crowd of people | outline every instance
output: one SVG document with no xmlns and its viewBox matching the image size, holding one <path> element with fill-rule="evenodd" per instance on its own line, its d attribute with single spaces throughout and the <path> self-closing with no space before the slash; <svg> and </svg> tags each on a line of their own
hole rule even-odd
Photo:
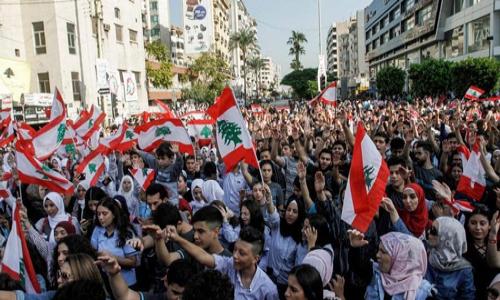
<svg viewBox="0 0 500 300">
<path fill-rule="evenodd" d="M 255 146 L 260 168 L 254 168 L 241 161 L 234 169 L 227 170 L 214 141 L 211 145 L 200 147 L 195 139 L 195 155 L 181 154 L 176 144 L 164 142 L 150 154 L 135 147 L 123 153 L 116 151 L 107 154 L 105 172 L 94 186 L 83 184 L 81 174 L 75 171 L 78 161 L 55 155 L 47 160 L 47 165 L 75 184 L 74 195 L 61 195 L 42 186 L 20 182 L 12 146 L 1 149 L 2 172 L 12 172 L 8 185 L 11 195 L 0 202 L 0 245 L 4 252 L 12 221 L 12 202 L 21 205 L 21 224 L 42 294 L 24 292 L 22 283 L 0 273 L 0 299 L 116 299 L 120 300 L 279 299 L 500 299 L 500 251 L 498 240 L 500 224 L 500 112 L 498 103 L 435 99 L 429 97 L 408 102 L 364 101 L 344 101 L 334 108 L 315 103 L 290 103 L 290 108 L 278 110 L 270 106 L 258 111 L 241 108 Z M 380 207 L 366 232 L 360 232 L 341 220 L 344 193 L 348 182 L 357 122 L 361 122 L 390 170 L 390 175 Z M 477 148 L 487 184 L 479 200 L 456 191 L 466 163 L 460 150 Z M 155 170 L 155 179 L 145 190 L 130 171 L 145 168 Z M 459 210 L 453 204 L 456 199 L 470 203 L 472 210 Z M 110 127 L 103 131 L 108 135 L 118 128 Z M 181 111 L 200 109 L 194 106 Z"/>
</svg>

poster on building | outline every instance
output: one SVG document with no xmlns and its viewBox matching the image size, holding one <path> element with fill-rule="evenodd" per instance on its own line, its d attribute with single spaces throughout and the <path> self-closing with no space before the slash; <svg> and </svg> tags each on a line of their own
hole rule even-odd
<svg viewBox="0 0 500 300">
<path fill-rule="evenodd" d="M 109 93 L 109 85 L 108 81 L 107 74 L 109 67 L 108 61 L 104 59 L 96 59 L 96 73 L 97 89 L 100 95 L 101 94 Z"/>
<path fill-rule="evenodd" d="M 212 4 L 212 0 L 183 0 L 184 37 L 185 41 L 185 50 L 186 54 L 194 54 L 206 52 L 210 49 L 213 37 Z"/>
<path fill-rule="evenodd" d="M 138 99 L 137 85 L 134 74 L 132 72 L 128 71 L 127 72 L 123 72 L 123 82 L 125 90 L 125 101 L 137 101 Z"/>
</svg>

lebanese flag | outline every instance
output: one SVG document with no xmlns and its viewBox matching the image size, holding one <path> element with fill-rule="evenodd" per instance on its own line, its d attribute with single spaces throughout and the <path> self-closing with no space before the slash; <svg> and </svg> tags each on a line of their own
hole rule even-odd
<svg viewBox="0 0 500 300">
<path fill-rule="evenodd" d="M 76 149 L 76 141 L 78 137 L 75 132 L 72 126 L 71 120 L 67 120 L 66 125 L 67 130 L 66 130 L 64 138 L 62 143 L 59 148 L 57 152 L 58 155 L 62 157 L 70 157 L 74 158 L 77 152 Z"/>
<path fill-rule="evenodd" d="M 376 212 L 385 193 L 385 188 L 390 174 L 386 163 L 380 154 L 375 145 L 365 131 L 363 124 L 358 122 L 355 143 L 353 151 L 353 156 L 350 169 L 347 186 L 345 193 L 341 219 L 355 228 L 362 232 L 366 232 Z"/>
<path fill-rule="evenodd" d="M 62 116 L 66 117 L 66 109 L 63 98 L 62 97 L 58 89 L 56 87 L 54 94 L 52 105 L 50 112 L 50 121 L 54 120 L 62 115 Z"/>
<path fill-rule="evenodd" d="M 200 120 L 201 119 L 205 119 L 206 117 L 206 112 L 199 110 L 194 110 L 196 111 L 191 111 L 186 113 L 182 115 L 181 114 L 181 119 L 196 119 Z"/>
<path fill-rule="evenodd" d="M 128 150 L 134 146 L 137 142 L 138 136 L 131 127 L 126 129 L 123 140 L 120 143 L 117 147 L 116 150 L 122 152 L 122 153 Z"/>
<path fill-rule="evenodd" d="M 6 126 L 7 126 L 9 116 L 10 118 L 11 116 L 11 109 L 9 108 L 5 109 L 0 110 L 0 128 Z"/>
<path fill-rule="evenodd" d="M 82 162 L 76 167 L 75 172 L 79 174 L 85 174 L 85 179 L 80 182 L 86 189 L 95 186 L 100 177 L 105 171 L 104 157 L 102 155 L 103 148 L 99 146 L 99 148 L 93 151 L 84 158 Z"/>
<path fill-rule="evenodd" d="M 461 145 L 457 147 L 456 150 L 459 154 L 462 161 L 462 168 L 466 168 L 465 167 L 470 156 L 470 152 L 468 148 L 464 145 Z"/>
<path fill-rule="evenodd" d="M 9 275 L 14 280 L 20 282 L 26 292 L 26 293 L 37 294 L 41 293 L 41 288 L 36 276 L 35 270 L 28 249 L 24 232 L 21 225 L 20 211 L 20 207 L 15 201 L 12 209 L 13 213 L 11 230 L 8 237 L 1 266 L 1 272 Z"/>
<path fill-rule="evenodd" d="M 64 112 L 51 121 L 38 131 L 35 134 L 29 144 L 30 144 L 31 150 L 38 160 L 42 161 L 48 158 L 57 151 L 63 140 L 66 132 L 66 125 L 65 108 Z M 59 100 L 54 99 L 55 102 Z"/>
<path fill-rule="evenodd" d="M 251 109 L 252 113 L 257 114 L 261 114 L 265 111 L 264 110 L 260 104 L 251 104 Z"/>
<path fill-rule="evenodd" d="M 86 141 L 91 137 L 93 133 L 99 129 L 105 118 L 105 113 L 101 112 L 97 106 L 92 105 L 90 112 L 86 112 L 82 113 L 82 116 L 74 125 L 75 132 Z"/>
<path fill-rule="evenodd" d="M 152 169 L 146 168 L 142 168 L 144 169 L 133 169 L 130 171 L 136 181 L 139 183 L 143 190 L 146 190 L 153 181 L 155 177 L 155 171 Z"/>
<path fill-rule="evenodd" d="M 135 130 L 138 135 L 138 146 L 145 151 L 152 151 L 165 141 L 178 144 L 180 152 L 194 155 L 194 149 L 189 136 L 181 120 L 179 119 L 157 119 L 137 127 Z"/>
<path fill-rule="evenodd" d="M 320 101 L 325 104 L 334 106 L 334 107 L 338 104 L 336 103 L 337 99 L 336 82 L 337 81 L 334 81 L 324 90 L 322 92 L 319 96 Z"/>
<path fill-rule="evenodd" d="M 211 120 L 192 120 L 187 123 L 188 131 L 189 135 L 196 138 L 200 147 L 207 146 L 211 144 L 212 140 L 212 134 L 214 121 L 210 119 Z"/>
<path fill-rule="evenodd" d="M 5 120 L 7 125 L 7 126 L 4 130 L 0 136 L 0 147 L 4 147 L 8 145 L 13 141 L 15 137 L 14 124 L 12 121 L 11 117 L 10 116 Z"/>
<path fill-rule="evenodd" d="M 160 109 L 166 118 L 177 118 L 176 116 L 167 104 L 160 100 L 156 99 L 155 98 L 155 102 L 160 108 Z"/>
<path fill-rule="evenodd" d="M 114 150 L 120 145 L 123 140 L 125 136 L 125 134 L 128 128 L 128 126 L 126 122 L 124 122 L 118 129 L 114 134 L 104 138 L 100 141 L 100 144 L 105 146 L 106 148 L 110 150 Z"/>
<path fill-rule="evenodd" d="M 63 175 L 55 171 L 43 164 L 24 149 L 20 143 L 16 143 L 16 160 L 19 177 L 22 183 L 40 185 L 45 187 L 52 191 L 69 195 L 74 192 L 74 185 L 66 179 Z"/>
<path fill-rule="evenodd" d="M 457 191 L 477 201 L 481 200 L 486 187 L 486 173 L 480 161 L 479 140 L 476 140 L 471 153 L 458 184 Z"/>
<path fill-rule="evenodd" d="M 240 161 L 244 161 L 248 164 L 258 169 L 259 167 L 252 140 L 231 89 L 227 86 L 222 92 L 219 98 L 212 106 L 208 108 L 207 113 L 215 120 L 217 129 L 216 134 L 217 143 L 219 152 L 222 157 L 225 164 L 227 172 L 230 172 Z"/>
<path fill-rule="evenodd" d="M 478 100 L 481 95 L 484 94 L 484 90 L 481 89 L 475 86 L 470 86 L 465 95 L 464 98 L 471 100 Z"/>
<path fill-rule="evenodd" d="M 31 141 L 36 133 L 36 130 L 31 127 L 31 126 L 24 122 L 17 122 L 13 125 L 15 125 L 15 130 L 17 133 L 17 138 L 21 140 L 22 141 Z"/>
<path fill-rule="evenodd" d="M 1 181 L 0 182 L 0 199 L 5 199 L 9 198 L 10 194 L 10 192 L 8 188 L 8 182 L 3 180 Z"/>
<path fill-rule="evenodd" d="M 470 202 L 461 200 L 452 199 L 451 201 L 447 199 L 444 199 L 445 204 L 447 204 L 452 210 L 455 216 L 456 215 L 461 211 L 464 212 L 469 213 L 473 212 L 474 208 L 475 208 Z"/>
</svg>

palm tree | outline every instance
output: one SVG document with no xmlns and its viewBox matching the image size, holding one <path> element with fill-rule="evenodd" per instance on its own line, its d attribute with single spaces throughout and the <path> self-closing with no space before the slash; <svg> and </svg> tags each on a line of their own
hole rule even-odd
<svg viewBox="0 0 500 300">
<path fill-rule="evenodd" d="M 300 55 L 305 54 L 305 50 L 302 44 L 307 42 L 307 40 L 304 34 L 300 32 L 296 31 L 292 31 L 292 35 L 287 42 L 288 45 L 291 45 L 289 53 L 289 55 L 294 55 L 295 57 L 291 64 L 291 68 L 295 70 L 298 70 L 302 68 L 302 66 L 300 62 Z"/>
<path fill-rule="evenodd" d="M 230 36 L 229 47 L 231 51 L 238 48 L 241 50 L 242 54 L 243 65 L 244 89 L 244 97 L 245 103 L 247 98 L 247 83 L 246 72 L 247 54 L 251 51 L 259 49 L 259 48 L 255 31 L 248 28 L 243 29 L 234 33 Z"/>
<path fill-rule="evenodd" d="M 256 96 L 257 100 L 259 99 L 260 81 L 260 72 L 261 70 L 264 66 L 264 60 L 257 56 L 253 56 L 255 57 L 250 58 L 248 62 L 248 66 L 255 72 L 256 84 Z"/>
</svg>

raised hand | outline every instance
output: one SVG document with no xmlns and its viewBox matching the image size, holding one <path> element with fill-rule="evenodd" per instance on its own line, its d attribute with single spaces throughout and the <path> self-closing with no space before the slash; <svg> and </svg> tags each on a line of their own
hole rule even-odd
<svg viewBox="0 0 500 300">
<path fill-rule="evenodd" d="M 301 180 L 305 179 L 306 175 L 306 168 L 303 162 L 301 161 L 300 160 L 297 164 L 297 175 L 300 180 Z"/>
<path fill-rule="evenodd" d="M 118 274 L 121 270 L 121 268 L 116 258 L 110 255 L 104 254 L 105 255 L 100 255 L 97 259 L 96 264 L 102 268 L 104 272 L 105 272 L 110 275 L 114 275 Z"/>
<path fill-rule="evenodd" d="M 315 175 L 315 179 L 314 184 L 316 193 L 317 192 L 322 192 L 325 188 L 325 178 L 323 174 L 323 173 L 318 171 Z"/>
<path fill-rule="evenodd" d="M 348 230 L 348 234 L 351 247 L 355 248 L 359 248 L 368 245 L 369 242 L 368 241 L 364 239 L 364 234 L 359 231 L 355 229 L 351 229 L 353 230 Z"/>
<path fill-rule="evenodd" d="M 433 188 L 437 196 L 443 199 L 451 201 L 452 199 L 452 193 L 450 188 L 444 183 L 440 183 L 439 181 L 435 180 L 432 181 Z"/>
</svg>

